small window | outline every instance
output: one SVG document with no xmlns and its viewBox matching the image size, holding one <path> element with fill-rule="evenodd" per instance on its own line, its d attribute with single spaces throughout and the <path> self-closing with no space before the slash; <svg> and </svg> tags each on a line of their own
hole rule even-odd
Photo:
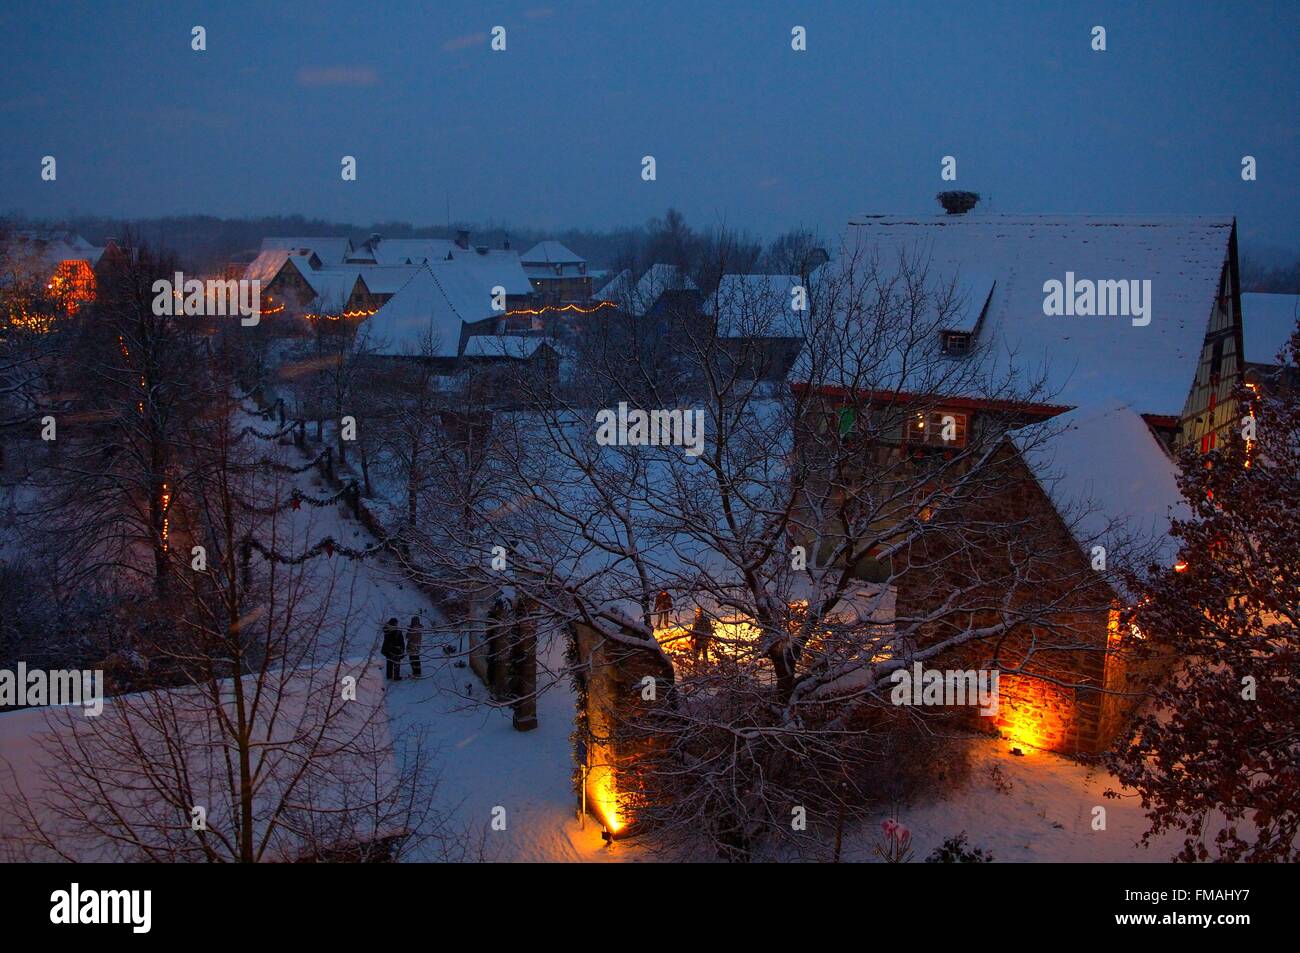
<svg viewBox="0 0 1300 953">
<path fill-rule="evenodd" d="M 968 418 L 967 414 L 955 411 L 939 410 L 938 411 L 920 412 L 911 415 L 906 431 L 908 441 L 937 447 L 957 448 L 966 446 Z"/>
<path fill-rule="evenodd" d="M 964 332 L 944 331 L 942 339 L 942 349 L 944 353 L 956 356 L 962 356 L 969 353 L 971 344 L 971 334 Z"/>
</svg>

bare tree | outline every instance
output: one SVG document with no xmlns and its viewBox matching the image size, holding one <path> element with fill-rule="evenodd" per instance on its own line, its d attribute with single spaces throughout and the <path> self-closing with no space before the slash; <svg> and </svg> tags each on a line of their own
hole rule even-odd
<svg viewBox="0 0 1300 953">
<path fill-rule="evenodd" d="M 729 304 L 727 326 L 719 328 L 718 308 L 669 310 L 665 329 L 648 340 L 610 329 L 583 346 L 572 385 L 559 400 L 516 383 L 524 408 L 494 413 L 492 506 L 474 506 L 472 523 L 442 524 L 421 549 L 440 584 L 469 593 L 488 585 L 509 592 L 549 619 L 538 639 L 567 639 L 574 622 L 666 652 L 676 674 L 670 700 L 615 729 L 647 753 L 620 772 L 620 797 L 644 824 L 650 843 L 685 852 L 704 847 L 733 859 L 769 849 L 823 851 L 825 828 L 892 791 L 885 765 L 897 737 L 931 738 L 940 719 L 888 704 L 891 672 L 914 663 L 979 657 L 1029 676 L 1035 654 L 1089 649 L 1072 626 L 1081 615 L 1108 612 L 1115 595 L 1105 576 L 1078 567 L 1078 544 L 1058 528 L 999 503 L 1023 477 L 1007 435 L 1025 451 L 1047 434 L 1026 408 L 1047 400 L 1041 381 L 1024 380 L 977 353 L 956 359 L 942 350 L 941 334 L 965 305 L 954 286 L 933 280 L 922 257 L 882 263 L 860 248 L 847 248 L 807 291 L 807 310 L 771 283 Z M 681 439 L 597 440 L 597 411 L 613 411 L 612 399 L 654 414 L 660 425 L 702 415 L 705 442 L 686 454 Z M 774 337 L 800 340 L 799 358 L 789 375 L 756 373 Z M 950 415 L 953 397 L 984 409 L 976 415 Z M 1009 651 L 1030 629 L 1036 634 L 1028 654 Z M 805 833 L 790 825 L 796 806 L 811 819 Z"/>
<path fill-rule="evenodd" d="M 168 550 L 175 576 L 174 597 L 148 627 L 157 680 L 145 690 L 114 699 L 100 718 L 55 718 L 41 748 L 39 781 L 21 785 L 12 774 L 5 844 L 21 857 L 67 859 L 238 862 L 396 859 L 411 850 L 432 848 L 437 856 L 454 857 L 459 843 L 430 813 L 432 786 L 423 740 L 415 735 L 392 737 L 373 658 L 373 639 L 359 640 L 352 594 L 332 565 L 344 556 L 331 540 L 316 540 L 287 474 L 294 468 L 270 454 L 276 445 L 233 423 L 237 403 L 228 398 L 185 432 L 189 454 L 202 461 L 177 508 L 179 528 Z"/>
<path fill-rule="evenodd" d="M 58 333 L 66 337 L 51 386 L 42 393 L 39 413 L 53 417 L 58 429 L 33 477 L 38 491 L 23 512 L 28 544 L 67 575 L 60 582 L 71 587 L 114 570 L 149 581 L 160 594 L 165 589 L 168 572 L 166 545 L 169 501 L 174 498 L 190 467 L 178 449 L 179 430 L 205 405 L 211 385 L 204 375 L 207 342 L 197 319 L 155 308 L 155 280 L 170 279 L 178 269 L 174 259 L 141 243 L 129 247 L 120 264 L 102 275 L 95 304 L 85 308 Z"/>
</svg>

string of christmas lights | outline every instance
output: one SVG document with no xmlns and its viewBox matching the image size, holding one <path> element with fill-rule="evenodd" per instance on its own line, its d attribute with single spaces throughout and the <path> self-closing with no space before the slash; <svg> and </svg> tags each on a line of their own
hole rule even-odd
<svg viewBox="0 0 1300 953">
<path fill-rule="evenodd" d="M 616 302 L 600 301 L 596 306 L 589 308 L 584 308 L 576 304 L 569 304 L 561 306 L 546 306 L 536 309 L 517 309 L 504 312 L 504 316 L 521 315 L 538 315 L 550 313 L 570 312 L 584 314 L 594 313 L 605 308 L 617 307 Z"/>
</svg>

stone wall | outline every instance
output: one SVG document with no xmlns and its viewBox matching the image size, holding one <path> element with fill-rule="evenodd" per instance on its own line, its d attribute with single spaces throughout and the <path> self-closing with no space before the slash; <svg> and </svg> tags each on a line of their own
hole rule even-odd
<svg viewBox="0 0 1300 953">
<path fill-rule="evenodd" d="M 672 666 L 655 641 L 642 639 L 627 631 L 609 632 L 581 623 L 574 623 L 574 635 L 583 688 L 578 694 L 585 710 L 578 712 L 579 748 L 586 760 L 584 780 L 587 811 L 614 835 L 625 833 L 634 821 L 618 794 L 618 770 L 640 754 L 646 742 L 627 728 L 646 705 L 668 704 L 674 681 Z M 643 698 L 646 678 L 654 680 L 654 699 Z"/>
<path fill-rule="evenodd" d="M 1109 747 L 1141 696 L 1120 696 L 1109 693 L 1134 691 L 1141 687 L 1126 666 L 1117 634 L 1115 595 L 1104 583 L 1070 596 L 1068 586 L 1092 569 L 1033 475 L 1008 446 L 1003 448 L 997 461 L 1007 476 L 993 497 L 979 500 L 980 511 L 993 525 L 1028 516 L 1044 555 L 1041 578 L 1013 601 L 1013 605 L 1059 593 L 1063 603 L 1045 626 L 1024 626 L 1001 638 L 974 641 L 926 664 L 938 668 L 999 669 L 999 714 L 982 718 L 972 708 L 969 721 L 979 730 L 999 733 L 1015 746 L 1050 750 L 1070 756 L 1094 755 Z M 920 614 L 938 603 L 949 591 L 971 583 L 972 569 L 994 580 L 1008 561 L 997 546 L 967 546 L 962 560 L 946 560 L 951 569 L 900 577 L 897 613 L 904 615 Z M 996 623 L 997 615 L 989 610 L 932 626 L 918 641 L 918 649 L 935 643 L 963 628 Z M 928 563 L 961 543 L 939 540 L 927 544 L 923 561 Z M 990 604 L 995 606 L 1002 596 L 990 587 Z M 959 520 L 953 531 L 960 534 L 964 528 Z"/>
</svg>

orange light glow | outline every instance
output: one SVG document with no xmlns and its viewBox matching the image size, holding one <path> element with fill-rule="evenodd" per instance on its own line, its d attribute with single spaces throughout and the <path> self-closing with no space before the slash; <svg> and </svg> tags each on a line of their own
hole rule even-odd
<svg viewBox="0 0 1300 953">
<path fill-rule="evenodd" d="M 169 532 L 169 519 L 167 515 L 171 498 L 168 485 L 165 482 L 162 487 L 161 496 L 161 506 L 163 514 L 161 537 L 162 548 L 165 552 L 168 548 Z"/>
<path fill-rule="evenodd" d="M 1009 713 L 1003 724 L 1004 734 L 1013 747 L 1018 747 L 1026 755 L 1046 747 L 1046 741 L 1042 733 L 1040 720 L 1033 718 L 1029 711 L 1017 710 Z"/>
<path fill-rule="evenodd" d="M 310 313 L 303 315 L 307 320 L 312 321 L 322 318 L 329 321 L 337 321 L 341 319 L 351 319 L 368 317 L 374 315 L 378 309 L 371 309 L 367 310 L 345 311 L 339 314 L 322 314 Z"/>
<path fill-rule="evenodd" d="M 1180 560 L 1174 564 L 1173 568 L 1175 572 L 1185 572 L 1188 568 L 1188 564 L 1184 561 Z"/>
<path fill-rule="evenodd" d="M 617 307 L 616 303 L 608 301 L 601 301 L 593 308 L 584 308 L 575 304 L 570 304 L 562 306 L 546 306 L 536 309 L 517 309 L 504 312 L 503 316 L 522 315 L 538 315 L 550 313 L 570 312 L 584 314 L 590 314 L 609 307 Z"/>
<path fill-rule="evenodd" d="M 589 769 L 587 777 L 587 793 L 589 805 L 599 820 L 611 834 L 617 834 L 625 825 L 619 809 L 613 768 L 607 764 L 601 764 Z"/>
<path fill-rule="evenodd" d="M 10 323 L 13 327 L 36 334 L 46 334 L 51 330 L 55 321 L 55 315 L 29 312 L 23 309 L 10 315 Z"/>
<path fill-rule="evenodd" d="M 57 267 L 47 287 L 61 303 L 69 315 L 74 315 L 82 304 L 92 302 L 95 298 L 96 286 L 94 273 L 87 262 L 83 260 L 63 260 Z"/>
</svg>

